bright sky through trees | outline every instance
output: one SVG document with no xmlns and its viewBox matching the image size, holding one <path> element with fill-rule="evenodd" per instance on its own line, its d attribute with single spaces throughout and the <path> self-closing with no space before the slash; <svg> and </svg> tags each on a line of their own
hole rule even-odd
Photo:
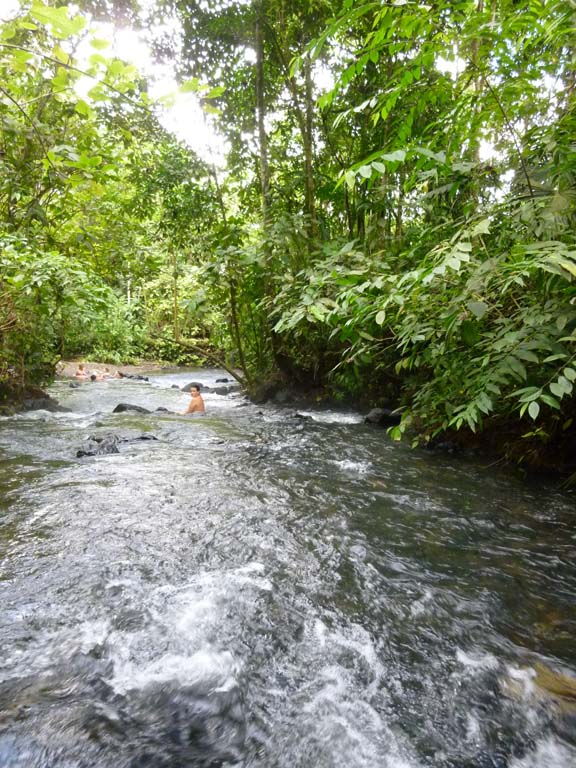
<svg viewBox="0 0 576 768">
<path fill-rule="evenodd" d="M 217 134 L 204 113 L 195 94 L 191 93 L 180 93 L 171 65 L 161 65 L 153 61 L 150 52 L 150 47 L 141 34 L 135 30 L 127 28 L 116 28 L 110 23 L 91 23 L 90 28 L 97 37 L 110 42 L 105 52 L 109 56 L 115 56 L 136 66 L 141 73 L 148 79 L 150 96 L 155 100 L 172 95 L 171 103 L 162 107 L 159 118 L 164 127 L 185 143 L 207 161 L 219 165 L 223 164 L 226 151 L 225 140 Z M 80 69 L 94 51 L 87 36 L 76 50 L 75 54 Z M 12 18 L 19 10 L 19 0 L 0 0 L 1 19 Z M 92 84 L 89 78 L 82 78 L 76 86 L 76 90 L 86 98 Z"/>
</svg>

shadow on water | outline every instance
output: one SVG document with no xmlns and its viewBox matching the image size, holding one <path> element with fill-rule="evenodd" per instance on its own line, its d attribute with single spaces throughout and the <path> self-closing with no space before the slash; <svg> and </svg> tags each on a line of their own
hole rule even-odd
<svg viewBox="0 0 576 768">
<path fill-rule="evenodd" d="M 198 379 L 210 386 L 223 372 L 205 371 L 151 377 L 150 383 L 116 381 L 71 388 L 63 381 L 53 387 L 70 414 L 34 413 L 0 420 L 0 606 L 0 765 L 21 768 L 185 768 L 569 768 L 576 765 L 576 614 L 576 513 L 572 496 L 544 486 L 531 487 L 474 463 L 414 452 L 390 443 L 384 433 L 367 428 L 355 414 L 311 410 L 303 420 L 273 407 L 255 408 L 234 392 L 226 397 L 206 392 L 208 415 L 197 420 L 171 414 L 111 414 L 118 401 L 183 411 L 189 397 L 171 386 Z M 117 454 L 76 457 L 76 451 L 91 438 L 93 446 L 118 435 Z M 145 432 L 156 440 L 137 440 Z"/>
</svg>

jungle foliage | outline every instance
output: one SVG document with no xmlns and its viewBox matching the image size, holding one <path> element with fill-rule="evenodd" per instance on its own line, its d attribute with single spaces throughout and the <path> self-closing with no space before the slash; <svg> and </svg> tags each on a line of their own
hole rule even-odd
<svg viewBox="0 0 576 768">
<path fill-rule="evenodd" d="M 226 168 L 216 170 L 162 129 L 143 78 L 130 63 L 105 55 L 106 42 L 91 33 L 85 16 L 60 3 L 22 2 L 20 13 L 0 26 L 0 117 L 2 129 L 0 212 L 3 372 L 41 373 L 57 355 L 93 352 L 122 359 L 147 353 L 175 358 L 200 351 L 223 356 L 250 388 L 270 377 L 376 403 L 390 401 L 404 410 L 396 438 L 413 427 L 428 440 L 447 431 L 481 432 L 487 423 L 512 430 L 517 458 L 574 435 L 574 384 L 576 380 L 576 116 L 576 4 L 571 0 L 310 1 L 166 0 L 139 9 L 137 2 L 81 3 L 82 11 L 139 24 L 159 59 L 173 63 L 184 91 L 197 91 L 211 127 L 228 141 Z M 82 39 L 95 50 L 80 66 L 76 53 Z"/>
</svg>

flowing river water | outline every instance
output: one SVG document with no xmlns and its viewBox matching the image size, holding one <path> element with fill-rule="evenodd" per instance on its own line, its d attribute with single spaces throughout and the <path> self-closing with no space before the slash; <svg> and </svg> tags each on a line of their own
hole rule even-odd
<svg viewBox="0 0 576 768">
<path fill-rule="evenodd" d="M 206 394 L 207 415 L 199 418 L 162 414 L 111 413 L 118 402 L 182 410 L 189 397 L 171 386 L 195 380 L 213 385 L 220 371 L 155 375 L 148 384 L 126 380 L 70 386 L 61 380 L 50 389 L 70 413 L 31 412 L 0 421 L 0 767 L 31 768 L 576 768 L 576 694 L 555 696 L 541 679 L 576 676 L 576 511 L 573 495 L 523 483 L 477 461 L 449 458 L 396 445 L 381 431 L 362 424 L 360 415 L 318 410 L 299 420 L 291 410 L 249 404 L 239 395 Z M 112 434 L 134 437 L 150 433 L 158 439 L 121 442 L 118 454 L 75 458 L 88 437 Z"/>
</svg>

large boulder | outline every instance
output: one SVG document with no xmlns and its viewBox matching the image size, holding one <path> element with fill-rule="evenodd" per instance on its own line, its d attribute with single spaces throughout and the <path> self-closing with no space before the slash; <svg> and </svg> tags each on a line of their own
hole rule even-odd
<svg viewBox="0 0 576 768">
<path fill-rule="evenodd" d="M 121 413 L 130 411 L 145 414 L 151 413 L 151 411 L 141 406 L 136 405 L 127 403 L 120 403 L 113 409 L 112 413 Z"/>
<path fill-rule="evenodd" d="M 401 420 L 401 414 L 387 408 L 373 408 L 366 416 L 363 421 L 366 423 L 386 427 L 398 425 Z"/>
<path fill-rule="evenodd" d="M 209 392 L 220 395 L 226 395 L 238 390 L 238 384 L 229 384 L 229 385 L 214 387 L 204 388 Z"/>
</svg>

